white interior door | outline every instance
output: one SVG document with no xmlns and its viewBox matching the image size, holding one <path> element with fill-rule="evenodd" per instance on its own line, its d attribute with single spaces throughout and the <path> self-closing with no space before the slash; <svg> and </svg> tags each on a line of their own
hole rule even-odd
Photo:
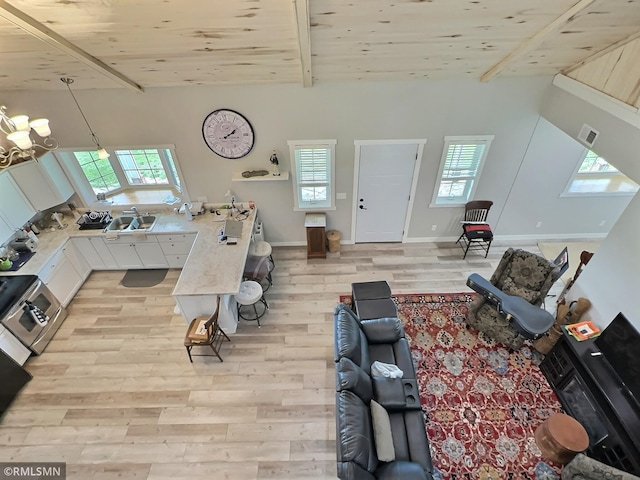
<svg viewBox="0 0 640 480">
<path fill-rule="evenodd" d="M 415 143 L 401 143 L 399 144 L 373 144 L 360 146 L 359 167 L 356 198 L 356 215 L 355 242 L 397 242 L 402 241 L 419 145 Z"/>
</svg>

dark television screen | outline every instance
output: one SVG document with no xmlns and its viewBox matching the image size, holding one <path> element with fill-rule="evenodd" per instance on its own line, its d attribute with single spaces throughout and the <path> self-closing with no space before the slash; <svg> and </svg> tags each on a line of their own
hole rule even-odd
<svg viewBox="0 0 640 480">
<path fill-rule="evenodd" d="M 613 369 L 624 383 L 638 402 L 640 402 L 640 358 L 638 354 L 640 350 L 640 334 L 621 312 L 615 318 L 596 339 L 595 343 Z"/>
</svg>

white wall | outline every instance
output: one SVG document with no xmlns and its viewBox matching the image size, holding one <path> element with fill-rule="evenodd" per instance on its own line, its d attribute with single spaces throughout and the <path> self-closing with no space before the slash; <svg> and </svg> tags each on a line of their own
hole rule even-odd
<svg viewBox="0 0 640 480">
<path fill-rule="evenodd" d="M 552 173 L 533 168 L 534 163 L 523 163 L 535 174 L 530 178 L 518 172 L 532 140 L 547 145 L 543 134 L 534 135 L 540 107 L 551 85 L 551 77 L 502 78 L 488 83 L 464 80 L 409 82 L 318 84 L 306 89 L 295 85 L 166 88 L 147 90 L 143 95 L 123 89 L 99 90 L 74 90 L 87 117 L 104 146 L 124 146 L 174 144 L 191 197 L 206 196 L 210 202 L 224 202 L 224 192 L 231 188 L 241 201 L 254 200 L 259 205 L 268 241 L 304 243 L 303 212 L 292 212 L 293 194 L 291 182 L 230 182 L 232 173 L 250 169 L 270 169 L 269 158 L 273 149 L 277 151 L 282 170 L 291 169 L 286 140 L 336 138 L 337 192 L 347 192 L 347 200 L 337 200 L 337 210 L 327 213 L 328 227 L 341 231 L 343 240 L 350 241 L 355 140 L 427 138 L 408 236 L 411 240 L 454 239 L 459 235 L 462 207 L 429 208 L 434 188 L 443 146 L 443 137 L 447 135 L 495 135 L 476 193 L 475 199 L 492 199 L 495 203 L 488 220 L 495 225 L 507 203 L 516 202 L 517 210 L 534 205 L 541 196 L 545 196 L 544 212 L 536 212 L 535 218 L 528 218 L 510 209 L 504 212 L 496 230 L 496 236 L 551 234 L 553 225 L 563 225 L 562 233 L 588 235 L 602 234 L 602 229 L 589 227 L 601 220 L 600 216 L 587 226 L 579 220 L 584 210 L 578 202 L 563 201 L 567 208 L 559 208 L 555 190 L 548 195 L 549 176 L 573 167 L 574 162 L 560 158 Z M 26 111 L 33 117 L 48 116 L 54 132 L 62 147 L 92 147 L 89 132 L 68 91 L 7 93 L 1 96 L 11 112 Z M 210 111 L 222 107 L 232 108 L 246 115 L 255 128 L 257 144 L 248 156 L 239 160 L 222 159 L 211 152 L 202 139 L 201 124 Z M 531 225 L 543 217 L 544 230 L 537 230 Z M 80 87 L 83 81 L 76 78 L 75 86 Z M 515 180 L 519 188 L 512 188 Z"/>
<path fill-rule="evenodd" d="M 568 294 L 568 299 L 572 300 L 582 296 L 587 298 L 594 304 L 586 316 L 591 319 L 600 327 L 604 327 L 610 323 L 618 312 L 622 312 L 640 330 L 640 249 L 640 194 L 636 194 L 602 243 Z M 542 115 L 562 130 L 575 137 L 584 123 L 601 132 L 592 149 L 635 181 L 640 183 L 640 130 L 608 112 L 569 93 L 554 86 L 542 106 Z"/>
<path fill-rule="evenodd" d="M 462 208 L 428 208 L 434 188 L 445 135 L 494 134 L 495 138 L 477 192 L 477 198 L 491 198 L 496 202 L 495 211 L 501 210 L 538 118 L 538 108 L 551 81 L 550 77 L 499 80 L 484 84 L 473 81 L 319 84 L 307 89 L 290 85 L 150 89 L 141 95 L 122 89 L 92 91 L 74 90 L 79 102 L 102 144 L 108 146 L 127 146 L 157 144 L 174 144 L 191 197 L 206 196 L 213 202 L 222 202 L 229 187 L 244 201 L 251 199 L 257 202 L 264 220 L 267 239 L 274 242 L 304 242 L 303 213 L 292 211 L 293 194 L 291 182 L 230 182 L 233 172 L 271 167 L 268 160 L 273 149 L 277 149 L 282 171 L 290 168 L 286 140 L 336 138 L 337 192 L 347 192 L 347 200 L 337 200 L 337 210 L 327 214 L 328 227 L 341 230 L 343 239 L 350 240 L 354 159 L 354 140 L 427 138 L 409 236 L 414 238 L 457 237 Z M 32 116 L 47 116 L 62 147 L 91 147 L 88 131 L 68 91 L 5 94 L 2 99 L 12 112 L 25 111 Z M 256 130 L 256 146 L 248 156 L 239 160 L 225 160 L 213 154 L 203 142 L 201 130 L 203 120 L 212 110 L 223 107 L 232 108 L 246 115 Z M 438 224 L 437 232 L 431 232 L 431 224 Z M 74 85 L 81 85 L 81 78 Z"/>
<path fill-rule="evenodd" d="M 604 237 L 626 208 L 633 196 L 606 196 L 560 197 L 578 165 L 583 159 L 587 148 L 543 118 L 540 118 L 503 211 L 494 227 L 495 232 L 503 237 L 558 238 L 578 238 L 596 236 Z M 542 225 L 537 227 L 539 221 Z"/>
</svg>

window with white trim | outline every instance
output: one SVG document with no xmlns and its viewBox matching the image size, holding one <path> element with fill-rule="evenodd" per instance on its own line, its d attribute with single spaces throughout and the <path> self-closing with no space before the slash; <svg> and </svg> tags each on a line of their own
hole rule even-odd
<svg viewBox="0 0 640 480">
<path fill-rule="evenodd" d="M 294 210 L 330 210 L 335 209 L 335 150 L 336 140 L 316 140 L 314 141 L 289 141 L 290 155 L 293 164 Z"/>
<path fill-rule="evenodd" d="M 88 205 L 92 204 L 97 194 L 104 194 L 107 199 L 121 200 L 117 196 L 127 197 L 127 192 L 144 192 L 142 198 L 139 194 L 136 203 L 170 203 L 171 198 L 178 202 L 178 197 L 184 194 L 174 153 L 171 147 L 139 147 L 108 149 L 109 158 L 99 159 L 95 149 L 75 149 L 61 150 L 54 152 L 75 184 L 77 189 Z"/>
<path fill-rule="evenodd" d="M 444 138 L 445 142 L 438 175 L 439 180 L 435 189 L 432 204 L 440 206 L 465 204 L 473 197 L 485 159 L 494 136 L 448 136 Z"/>
<path fill-rule="evenodd" d="M 598 195 L 629 195 L 634 194 L 639 190 L 639 185 L 623 174 L 617 169 L 603 158 L 599 156 L 595 152 L 585 149 L 585 153 L 565 189 L 563 196 Z"/>
</svg>

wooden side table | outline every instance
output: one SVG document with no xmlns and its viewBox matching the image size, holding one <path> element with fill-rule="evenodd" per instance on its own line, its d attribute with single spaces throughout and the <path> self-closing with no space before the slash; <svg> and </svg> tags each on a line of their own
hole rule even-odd
<svg viewBox="0 0 640 480">
<path fill-rule="evenodd" d="M 325 232 L 326 224 L 326 213 L 307 213 L 305 216 L 305 222 L 307 241 L 307 258 L 326 258 L 326 236 Z"/>
<path fill-rule="evenodd" d="M 554 414 L 537 427 L 534 435 L 536 443 L 544 457 L 555 463 L 564 465 L 572 460 L 576 454 L 585 451 L 589 446 L 589 438 L 587 433 L 583 426 L 576 420 L 568 415 L 561 413 Z"/>
</svg>

